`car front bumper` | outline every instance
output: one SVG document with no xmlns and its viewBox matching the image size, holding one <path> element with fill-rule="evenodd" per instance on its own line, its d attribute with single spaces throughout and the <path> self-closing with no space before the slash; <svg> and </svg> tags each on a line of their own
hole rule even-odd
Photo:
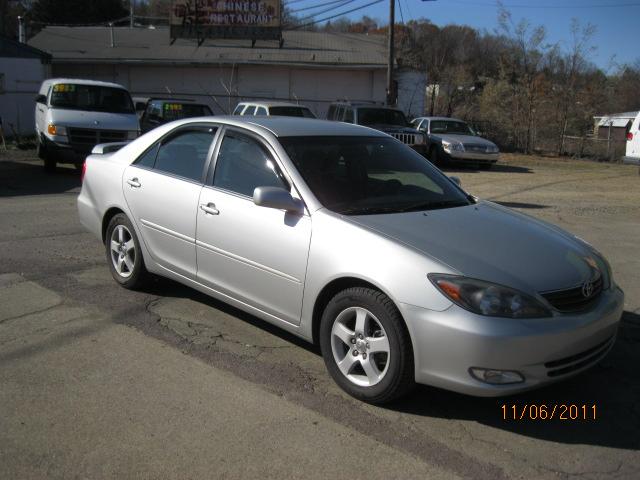
<svg viewBox="0 0 640 480">
<path fill-rule="evenodd" d="M 468 152 L 467 151 L 463 152 L 456 151 L 448 152 L 445 151 L 446 154 L 452 162 L 469 163 L 478 163 L 493 164 L 497 162 L 499 158 L 499 153 L 490 153 Z"/>
<path fill-rule="evenodd" d="M 407 304 L 399 304 L 400 310 L 408 325 L 412 338 L 415 361 L 415 374 L 417 382 L 476 396 L 500 396 L 528 390 L 570 377 L 587 369 L 600 361 L 613 346 L 623 309 L 624 295 L 619 287 L 615 286 L 601 294 L 599 301 L 590 311 L 578 314 L 559 314 L 544 319 L 517 319 L 486 317 L 471 313 L 455 305 L 442 312 L 433 311 Z M 470 368 L 480 368 L 519 372 L 525 379 L 519 383 L 497 385 L 485 383 L 473 377 L 470 372 Z"/>
</svg>

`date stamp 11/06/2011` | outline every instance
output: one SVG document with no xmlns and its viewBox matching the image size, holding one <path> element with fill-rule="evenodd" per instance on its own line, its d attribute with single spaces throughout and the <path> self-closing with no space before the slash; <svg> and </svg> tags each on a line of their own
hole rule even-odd
<svg viewBox="0 0 640 480">
<path fill-rule="evenodd" d="M 502 419 L 506 421 L 549 421 L 553 420 L 562 421 L 594 421 L 598 419 L 598 410 L 596 404 L 573 404 L 569 403 L 547 404 L 542 403 L 540 404 L 525 404 L 521 405 L 513 404 L 502 404 L 501 409 Z"/>
</svg>

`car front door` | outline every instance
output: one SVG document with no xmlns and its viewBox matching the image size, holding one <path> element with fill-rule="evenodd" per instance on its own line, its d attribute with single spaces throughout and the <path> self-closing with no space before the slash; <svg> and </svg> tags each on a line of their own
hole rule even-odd
<svg viewBox="0 0 640 480">
<path fill-rule="evenodd" d="M 126 169 L 123 178 L 123 188 L 127 203 L 133 215 L 133 219 L 142 235 L 142 239 L 154 261 L 161 266 L 193 280 L 196 274 L 196 263 L 195 240 L 198 200 L 202 189 L 204 173 L 217 128 L 208 126 L 190 126 L 181 128 L 171 133 L 155 144 Z"/>
<path fill-rule="evenodd" d="M 212 180 L 203 188 L 199 203 L 196 240 L 198 280 L 216 290 L 269 314 L 296 325 L 300 322 L 303 290 L 311 232 L 311 219 L 307 214 L 297 215 L 280 210 L 255 205 L 252 198 L 255 188 L 264 186 L 281 187 L 298 196 L 277 164 L 275 155 L 268 145 L 253 135 L 227 128 L 219 146 Z"/>
</svg>

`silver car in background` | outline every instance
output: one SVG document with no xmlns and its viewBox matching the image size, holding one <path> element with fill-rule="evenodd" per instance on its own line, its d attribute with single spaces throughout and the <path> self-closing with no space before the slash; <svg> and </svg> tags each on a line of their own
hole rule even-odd
<svg viewBox="0 0 640 480">
<path fill-rule="evenodd" d="M 489 169 L 499 160 L 499 148 L 492 142 L 482 137 L 464 121 L 458 119 L 446 117 L 417 117 L 411 123 L 413 127 L 426 134 L 427 138 L 426 152 L 428 158 L 436 165 L 448 164 L 453 165 L 473 165 L 483 169 Z"/>
<path fill-rule="evenodd" d="M 479 396 L 497 396 L 526 390 L 575 375 L 599 362 L 613 346 L 623 307 L 623 292 L 614 282 L 608 262 L 587 243 L 552 225 L 471 196 L 412 149 L 384 133 L 360 126 L 312 119 L 266 117 L 240 118 L 236 116 L 188 119 L 161 126 L 113 153 L 91 155 L 87 160 L 78 205 L 80 221 L 104 243 L 108 265 L 115 280 L 126 288 L 140 288 L 150 273 L 168 277 L 238 307 L 320 346 L 329 373 L 346 392 L 370 403 L 385 403 L 407 393 L 416 382 Z"/>
</svg>

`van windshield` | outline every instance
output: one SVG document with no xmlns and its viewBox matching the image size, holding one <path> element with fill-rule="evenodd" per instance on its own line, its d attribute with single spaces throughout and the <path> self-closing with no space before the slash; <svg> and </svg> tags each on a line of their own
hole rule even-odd
<svg viewBox="0 0 640 480">
<path fill-rule="evenodd" d="M 313 114 L 309 109 L 304 107 L 286 106 L 271 106 L 270 109 L 270 115 L 275 116 L 290 116 L 297 117 L 316 118 Z"/>
<path fill-rule="evenodd" d="M 86 111 L 96 111 L 112 113 L 135 113 L 134 105 L 128 92 L 125 89 L 92 85 L 72 84 L 57 84 L 52 87 L 50 105 L 57 108 Z"/>
<path fill-rule="evenodd" d="M 366 126 L 378 125 L 407 126 L 409 125 L 403 113 L 397 110 L 385 108 L 367 108 L 358 108 L 358 124 Z"/>
</svg>

